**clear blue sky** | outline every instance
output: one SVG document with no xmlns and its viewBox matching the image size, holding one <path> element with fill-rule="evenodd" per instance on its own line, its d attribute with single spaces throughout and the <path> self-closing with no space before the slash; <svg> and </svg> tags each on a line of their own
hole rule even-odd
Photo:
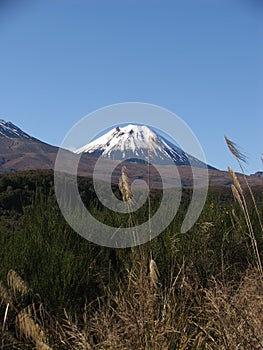
<svg viewBox="0 0 263 350">
<path fill-rule="evenodd" d="M 119 102 L 134 101 L 153 103 L 168 109 L 180 116 L 193 130 L 203 147 L 208 163 L 221 169 L 226 169 L 228 165 L 237 168 L 224 143 L 225 134 L 237 143 L 248 156 L 248 174 L 263 168 L 260 158 L 263 148 L 263 7 L 262 0 L 184 0 L 180 1 L 150 0 L 1 0 L 0 5 L 0 118 L 12 121 L 28 133 L 48 143 L 59 145 L 67 131 L 82 117 L 98 108 Z"/>
</svg>

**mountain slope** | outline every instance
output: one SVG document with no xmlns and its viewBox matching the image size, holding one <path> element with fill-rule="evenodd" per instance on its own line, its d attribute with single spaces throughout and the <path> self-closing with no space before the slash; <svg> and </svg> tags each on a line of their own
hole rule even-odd
<svg viewBox="0 0 263 350">
<path fill-rule="evenodd" d="M 4 120 L 0 120 L 0 172 L 4 173 L 12 171 L 35 169 L 53 169 L 58 148 L 47 144 L 29 135 L 13 124 Z"/>
</svg>

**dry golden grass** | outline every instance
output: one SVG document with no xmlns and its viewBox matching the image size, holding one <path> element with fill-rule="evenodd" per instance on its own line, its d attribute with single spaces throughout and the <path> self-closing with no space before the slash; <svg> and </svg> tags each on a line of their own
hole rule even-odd
<svg viewBox="0 0 263 350">
<path fill-rule="evenodd" d="M 206 289 L 206 302 L 204 310 L 207 318 L 211 320 L 211 330 L 214 334 L 214 339 L 216 339 L 216 348 L 224 350 L 239 349 L 245 350 L 250 349 L 263 349 L 263 343 L 263 282 L 258 270 L 248 270 L 246 275 L 238 286 L 222 284 L 214 279 L 213 284 L 210 289 Z"/>
<path fill-rule="evenodd" d="M 23 310 L 19 312 L 20 313 L 16 316 L 16 320 L 17 328 L 19 332 L 19 337 L 22 338 L 23 336 L 30 339 L 36 343 L 39 342 L 43 343 L 46 341 L 46 337 L 44 332 L 40 325 L 34 321 L 32 317 L 25 311 L 27 310 Z"/>
<path fill-rule="evenodd" d="M 125 279 L 119 282 L 117 290 L 114 292 L 107 288 L 105 298 L 98 300 L 97 308 L 93 309 L 92 315 L 87 325 L 87 329 L 96 341 L 92 346 L 93 349 L 102 349 L 131 350 L 135 349 L 156 350 L 162 349 L 166 350 L 171 349 L 201 349 L 207 344 L 207 349 L 211 348 L 208 343 L 212 341 L 205 329 L 205 324 L 201 325 L 201 309 L 196 304 L 195 315 L 191 310 L 193 302 L 193 290 L 187 283 L 183 283 L 182 268 L 177 275 L 171 272 L 169 284 L 164 288 L 158 280 L 157 266 L 153 259 L 150 259 L 151 268 L 148 263 L 149 259 L 145 253 L 142 253 L 134 268 L 128 271 Z M 177 295 L 179 287 L 181 295 Z"/>
<path fill-rule="evenodd" d="M 29 293 L 29 289 L 26 283 L 14 270 L 10 270 L 7 275 L 7 282 L 9 286 L 14 292 L 18 292 L 23 296 Z"/>
<path fill-rule="evenodd" d="M 18 349 L 28 348 L 29 345 L 31 348 L 33 343 L 36 350 L 47 350 L 52 348 L 47 345 L 47 336 L 44 328 L 45 324 L 44 320 L 46 317 L 46 312 L 42 304 L 35 305 L 34 303 L 25 307 L 21 301 L 15 295 L 19 293 L 23 298 L 31 292 L 26 283 L 14 270 L 10 270 L 7 275 L 7 279 L 8 287 L 0 280 L 0 297 L 6 306 L 1 329 L 2 344 L 1 349 L 9 349 L 12 345 Z M 14 330 L 13 334 L 7 329 L 11 326 Z"/>
<path fill-rule="evenodd" d="M 65 312 L 65 318 L 63 323 L 57 321 L 51 322 L 47 312 L 42 305 L 31 304 L 15 313 L 15 333 L 10 333 L 8 327 L 2 329 L 3 343 L 2 349 L 11 349 L 8 344 L 14 344 L 13 348 L 22 349 L 33 348 L 41 350 L 56 349 L 88 350 L 92 349 L 117 350 L 133 350 L 142 349 L 146 350 L 195 349 L 220 349 L 224 350 L 239 349 L 259 349 L 263 347 L 263 281 L 257 269 L 247 271 L 246 275 L 239 284 L 227 284 L 214 279 L 210 282 L 210 288 L 196 290 L 186 273 L 184 263 L 177 272 L 171 268 L 170 278 L 166 285 L 161 284 L 157 266 L 150 254 L 141 253 L 132 269 L 127 271 L 126 277 L 118 280 L 116 290 L 105 287 L 105 297 L 100 299 L 86 307 L 82 322 Z M 10 300 L 4 288 L 5 301 Z"/>
</svg>

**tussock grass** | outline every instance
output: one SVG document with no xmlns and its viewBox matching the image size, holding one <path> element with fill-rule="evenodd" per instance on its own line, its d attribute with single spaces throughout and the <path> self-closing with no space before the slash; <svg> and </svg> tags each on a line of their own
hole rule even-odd
<svg viewBox="0 0 263 350">
<path fill-rule="evenodd" d="M 257 269 L 250 269 L 238 285 L 228 284 L 223 284 L 214 279 L 210 289 L 205 290 L 206 298 L 205 311 L 206 315 L 211 321 L 210 327 L 214 334 L 214 338 L 218 349 L 240 349 L 244 350 L 251 349 L 263 349 L 263 334 L 262 330 L 263 322 L 263 281 Z"/>
<path fill-rule="evenodd" d="M 200 315 L 198 310 L 195 315 L 191 312 L 192 302 L 192 290 L 187 284 L 183 282 L 182 269 L 176 275 L 171 270 L 169 283 L 165 288 L 156 280 L 158 277 L 156 264 L 152 258 L 149 266 L 146 252 L 144 252 L 134 268 L 128 271 L 125 279 L 119 282 L 118 288 L 116 292 L 107 289 L 106 294 L 104 299 L 100 300 L 93 316 L 90 320 L 88 324 L 95 336 L 96 342 L 93 346 L 94 349 L 146 349 L 150 350 L 179 348 L 184 349 L 191 348 L 195 346 L 204 346 L 208 337 L 203 327 L 197 325 Z M 176 287 L 180 288 L 180 294 L 176 294 Z"/>
</svg>

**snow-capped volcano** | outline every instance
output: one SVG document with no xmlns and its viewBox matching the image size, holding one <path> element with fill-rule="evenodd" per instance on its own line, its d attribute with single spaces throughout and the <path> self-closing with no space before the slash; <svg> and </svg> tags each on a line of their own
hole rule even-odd
<svg viewBox="0 0 263 350">
<path fill-rule="evenodd" d="M 91 155 L 114 159 L 117 160 L 127 159 L 140 162 L 147 161 L 149 157 L 151 162 L 159 164 L 167 164 L 172 161 L 179 165 L 189 165 L 189 157 L 193 160 L 194 158 L 190 156 L 149 127 L 144 125 L 138 125 L 130 124 L 123 127 L 117 127 L 111 130 L 102 136 L 75 151 L 76 154 L 87 153 Z M 197 166 L 201 167 L 205 165 L 196 159 L 195 162 Z"/>
<path fill-rule="evenodd" d="M 13 123 L 0 119 L 0 135 L 4 136 L 8 138 L 19 138 L 34 139 L 29 135 L 27 134 L 15 125 Z"/>
</svg>

